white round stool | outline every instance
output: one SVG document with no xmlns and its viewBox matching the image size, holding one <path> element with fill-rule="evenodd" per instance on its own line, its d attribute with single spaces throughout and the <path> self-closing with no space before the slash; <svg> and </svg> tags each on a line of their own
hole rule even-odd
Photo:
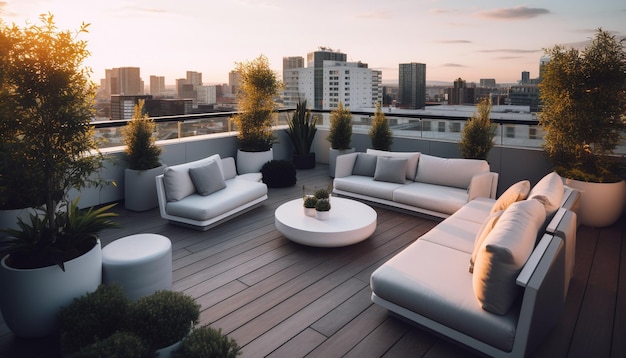
<svg viewBox="0 0 626 358">
<path fill-rule="evenodd" d="M 158 290 L 170 290 L 172 285 L 172 257 L 171 242 L 167 237 L 156 234 L 137 234 L 118 239 L 109 244 L 102 249 L 103 275 L 103 283 L 117 283 L 121 285 L 129 299 L 134 300 L 151 294 Z"/>
</svg>

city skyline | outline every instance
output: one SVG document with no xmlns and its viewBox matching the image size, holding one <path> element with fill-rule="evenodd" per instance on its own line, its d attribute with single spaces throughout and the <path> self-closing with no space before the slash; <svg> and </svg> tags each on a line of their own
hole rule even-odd
<svg viewBox="0 0 626 358">
<path fill-rule="evenodd" d="M 164 76 L 166 85 L 173 85 L 176 79 L 185 77 L 186 71 L 202 72 L 204 84 L 228 83 L 228 73 L 234 69 L 236 62 L 252 60 L 262 54 L 267 56 L 273 69 L 282 74 L 282 57 L 306 55 L 322 46 L 346 53 L 349 61 L 361 61 L 368 64 L 369 68 L 382 71 L 384 83 L 397 82 L 399 63 L 419 62 L 427 65 L 426 80 L 452 82 L 458 78 L 478 83 L 481 78 L 495 78 L 498 83 L 512 83 L 520 80 L 522 71 L 529 71 L 531 79 L 538 76 L 539 61 L 545 49 L 555 45 L 582 46 L 600 26 L 621 38 L 626 34 L 626 5 L 616 0 L 605 0 L 598 2 L 566 1 L 543 2 L 537 1 L 475 1 L 470 4 L 460 0 L 440 1 L 435 0 L 415 1 L 392 0 L 385 2 L 371 0 L 342 2 L 325 0 L 298 3 L 284 0 L 244 0 L 200 3 L 187 0 L 169 1 L 113 0 L 88 4 L 81 0 L 0 0 L 0 18 L 6 23 L 22 26 L 39 23 L 39 14 L 50 12 L 54 15 L 59 29 L 76 31 L 83 21 L 90 24 L 89 33 L 81 35 L 92 54 L 86 63 L 93 70 L 92 79 L 98 83 L 105 75 L 105 69 L 120 67 L 140 67 L 143 80 L 147 82 L 150 75 Z"/>
</svg>

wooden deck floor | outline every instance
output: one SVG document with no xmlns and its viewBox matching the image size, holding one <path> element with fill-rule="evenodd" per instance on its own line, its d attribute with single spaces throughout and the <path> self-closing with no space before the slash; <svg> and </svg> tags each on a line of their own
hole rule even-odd
<svg viewBox="0 0 626 358">
<path fill-rule="evenodd" d="M 244 357 L 470 357 L 475 355 L 464 348 L 389 316 L 388 312 L 370 302 L 369 275 L 382 263 L 436 225 L 438 221 L 377 207 L 378 226 L 373 236 L 364 242 L 344 248 L 312 248 L 293 243 L 281 236 L 274 227 L 274 211 L 282 202 L 301 196 L 301 186 L 323 188 L 330 183 L 326 166 L 318 165 L 317 169 L 298 172 L 298 183 L 294 188 L 270 189 L 269 198 L 261 207 L 203 233 L 167 223 L 160 218 L 157 210 L 142 213 L 128 212 L 121 205 L 117 209 L 122 228 L 102 234 L 103 245 L 125 235 L 145 232 L 162 234 L 170 238 L 173 244 L 173 289 L 191 294 L 202 306 L 201 323 L 220 328 L 242 346 Z M 616 225 L 603 230 L 581 227 L 578 233 L 575 274 L 571 284 L 566 309 L 558 326 L 533 356 L 538 357 L 626 357 L 626 258 L 626 245 L 622 245 L 625 219 Z M 0 321 L 0 357 L 55 357 L 54 339 L 28 340 L 16 339 Z"/>
</svg>

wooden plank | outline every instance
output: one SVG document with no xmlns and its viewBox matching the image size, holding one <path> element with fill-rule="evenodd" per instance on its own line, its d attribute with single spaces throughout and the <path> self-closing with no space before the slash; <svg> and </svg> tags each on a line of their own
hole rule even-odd
<svg viewBox="0 0 626 358">
<path fill-rule="evenodd" d="M 364 288 L 356 294 L 337 306 L 327 314 L 319 319 L 311 325 L 313 329 L 327 337 L 331 336 L 370 306 L 372 305 L 371 298 L 371 291 L 368 286 Z"/>
<path fill-rule="evenodd" d="M 324 341 L 327 338 L 313 329 L 308 328 L 303 331 L 274 351 L 266 357 L 271 358 L 298 357 L 303 357 L 312 350 Z M 242 353 L 242 357 L 250 356 L 251 357 L 259 357 L 253 352 L 246 352 Z"/>
<path fill-rule="evenodd" d="M 347 358 L 374 357 L 380 357 L 394 345 L 410 328 L 408 324 L 394 319 L 387 319 L 382 324 L 377 327 L 344 356 Z"/>
<path fill-rule="evenodd" d="M 422 357 L 428 352 L 437 340 L 436 337 L 418 328 L 414 328 L 406 332 L 397 343 L 390 348 L 382 357 L 387 358 Z M 395 319 L 391 317 L 388 319 Z"/>
</svg>

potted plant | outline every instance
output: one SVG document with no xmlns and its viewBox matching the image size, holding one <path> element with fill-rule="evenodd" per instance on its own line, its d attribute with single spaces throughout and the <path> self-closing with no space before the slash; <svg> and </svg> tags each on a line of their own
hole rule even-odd
<svg viewBox="0 0 626 358">
<path fill-rule="evenodd" d="M 158 291 L 151 295 L 142 297 L 135 302 L 131 303 L 127 311 L 125 326 L 128 330 L 143 339 L 150 348 L 161 352 L 160 358 L 165 354 L 169 354 L 179 348 L 182 339 L 189 334 L 190 330 L 198 321 L 201 306 L 195 302 L 193 298 L 181 292 L 169 291 Z"/>
<path fill-rule="evenodd" d="M 318 200 L 314 195 L 305 195 L 303 199 L 303 206 L 305 215 L 308 216 L 314 217 L 315 215 L 315 210 L 316 204 Z"/>
<path fill-rule="evenodd" d="M 215 329 L 207 325 L 192 329 L 190 334 L 183 339 L 180 349 L 175 352 L 173 356 L 183 358 L 201 358 L 212 357 L 233 358 L 239 356 L 241 348 L 235 340 L 222 333 L 221 329 Z"/>
<path fill-rule="evenodd" d="M 316 203 L 315 210 L 316 208 L 316 218 L 320 220 L 325 220 L 329 218 L 329 214 L 331 207 L 330 201 L 327 197 L 326 199 L 318 199 Z"/>
<path fill-rule="evenodd" d="M 275 107 L 274 98 L 278 93 L 282 85 L 278 79 L 276 73 L 271 70 L 267 56 L 261 55 L 254 60 L 236 63 L 236 70 L 241 77 L 240 89 L 237 95 L 239 113 L 232 118 L 237 128 L 240 147 L 237 154 L 237 169 L 239 174 L 259 172 L 263 164 L 273 159 L 272 146 L 274 139 L 272 124 Z"/>
<path fill-rule="evenodd" d="M 378 150 L 389 151 L 393 142 L 393 134 L 389 126 L 389 122 L 382 111 L 381 107 L 380 102 L 377 102 L 374 116 L 370 130 L 369 135 L 371 140 L 371 144 L 373 149 Z"/>
<path fill-rule="evenodd" d="M 613 155 L 614 148 L 621 140 L 621 136 L 624 129 L 624 110 L 626 82 L 626 53 L 624 49 L 623 40 L 619 41 L 607 31 L 598 29 L 592 43 L 582 51 L 556 46 L 545 51 L 550 58 L 549 62 L 545 65 L 540 86 L 540 97 L 543 103 L 543 109 L 539 116 L 539 122 L 545 131 L 544 142 L 544 149 L 549 159 L 553 162 L 555 171 L 566 179 L 566 184 L 582 190 L 580 219 L 583 224 L 598 227 L 612 225 L 622 213 L 626 191 L 626 185 L 619 175 L 618 160 Z"/>
<path fill-rule="evenodd" d="M 307 107 L 307 100 L 299 101 L 293 114 L 287 121 L 289 127 L 287 133 L 292 142 L 293 148 L 292 161 L 296 169 L 309 169 L 314 168 L 316 163 L 315 152 L 311 152 L 312 144 L 317 131 L 316 124 L 317 118 L 311 119 L 311 114 Z"/>
<path fill-rule="evenodd" d="M 125 180 L 124 184 L 125 192 L 125 208 L 134 211 L 143 211 L 153 209 L 157 207 L 158 203 L 155 180 L 156 176 L 162 173 L 165 166 L 160 161 L 160 155 L 163 149 L 156 145 L 155 138 L 156 125 L 153 120 L 144 112 L 144 100 L 140 100 L 138 104 L 135 105 L 133 117 L 122 130 L 123 137 L 126 147 L 125 152 L 128 166 L 125 170 Z"/>
<path fill-rule="evenodd" d="M 292 162 L 284 160 L 272 160 L 266 163 L 261 167 L 262 180 L 269 188 L 280 188 L 289 187 L 295 185 L 297 180 L 296 174 L 296 170 Z"/>
<path fill-rule="evenodd" d="M 41 207 L 41 215 L 30 215 L 30 222 L 19 221 L 17 229 L 8 232 L 13 238 L 1 242 L 0 261 L 0 307 L 7 325 L 16 335 L 24 337 L 38 337 L 48 335 L 55 328 L 58 310 L 76 297 L 96 289 L 101 282 L 101 250 L 97 236 L 99 231 L 114 226 L 108 206 L 95 210 L 83 211 L 78 209 L 76 200 L 70 201 L 67 194 L 71 188 L 79 189 L 91 184 L 103 183 L 95 175 L 102 167 L 103 156 L 98 150 L 92 125 L 95 85 L 89 78 L 89 69 L 82 64 L 89 54 L 86 41 L 80 40 L 74 32 L 57 30 L 52 14 L 41 15 L 41 24 L 22 28 L 0 24 L 0 35 L 3 45 L 10 47 L 0 59 L 2 82 L 0 93 L 0 124 L 10 132 L 3 135 L 3 158 L 14 157 L 21 167 L 15 172 L 3 172 L 1 177 L 13 177 L 18 172 L 20 181 L 28 188 L 24 196 L 37 199 L 27 204 Z M 21 190 L 3 180 L 2 189 L 6 192 Z M 88 25 L 83 24 L 76 34 L 86 33 Z"/>
<path fill-rule="evenodd" d="M 331 145 L 329 149 L 329 172 L 331 177 L 335 177 L 335 170 L 336 158 L 338 155 L 350 153 L 355 151 L 355 149 L 351 147 L 352 125 L 352 115 L 348 108 L 344 108 L 343 104 L 339 102 L 338 108 L 330 112 L 330 123 L 329 134 L 327 138 Z"/>
<path fill-rule="evenodd" d="M 466 159 L 477 159 L 486 160 L 489 152 L 493 148 L 496 126 L 491 124 L 490 116 L 492 105 L 490 98 L 484 98 L 477 104 L 477 110 L 467 122 L 461 133 L 461 139 L 459 145 L 461 156 Z"/>
<path fill-rule="evenodd" d="M 146 345 L 144 341 L 134 334 L 130 332 L 122 331 L 117 331 L 109 336 L 90 345 L 71 355 L 72 358 L 106 358 L 113 357 L 136 358 L 144 358 L 154 356 L 154 352 L 153 354 Z"/>
</svg>

